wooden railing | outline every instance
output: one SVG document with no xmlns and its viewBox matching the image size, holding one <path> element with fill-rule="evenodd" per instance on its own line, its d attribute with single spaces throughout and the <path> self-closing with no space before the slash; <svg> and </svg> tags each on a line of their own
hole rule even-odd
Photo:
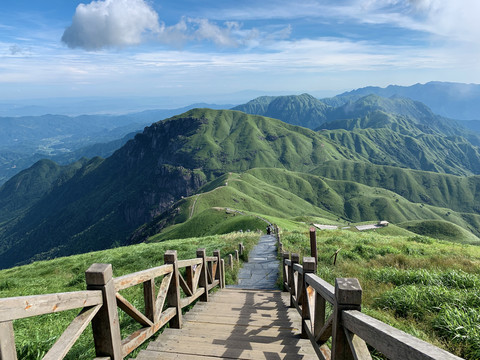
<svg viewBox="0 0 480 360">
<path fill-rule="evenodd" d="M 337 278 L 334 287 L 316 275 L 315 257 L 303 257 L 303 265 L 299 265 L 299 254 L 283 253 L 283 285 L 285 290 L 290 292 L 290 307 L 296 307 L 302 318 L 302 337 L 309 338 L 317 354 L 320 359 L 348 360 L 352 359 L 361 360 L 372 359 L 366 344 L 370 345 L 389 359 L 400 360 L 430 360 L 434 359 L 443 360 L 459 360 L 460 358 L 448 352 L 416 338 L 404 332 L 392 327 L 361 312 L 362 289 L 357 279 L 353 278 Z M 331 348 L 327 347 L 327 342 L 331 337 Z"/>
<path fill-rule="evenodd" d="M 0 360 L 17 360 L 17 355 L 15 346 L 13 320 L 81 308 L 80 312 L 42 359 L 63 359 L 89 324 L 92 324 L 94 345 L 97 359 L 123 359 L 168 322 L 172 328 L 182 328 L 182 309 L 197 299 L 208 302 L 209 291 L 218 285 L 222 289 L 225 285 L 225 274 L 224 261 L 220 256 L 220 251 L 214 251 L 213 256 L 206 256 L 205 249 L 197 249 L 197 258 L 186 260 L 178 260 L 176 251 L 167 251 L 164 255 L 164 265 L 115 278 L 113 278 L 112 264 L 93 264 L 86 272 L 87 290 L 74 292 L 7 298 L 0 299 Z M 143 283 L 144 313 L 140 311 L 121 295 L 120 291 Z M 141 325 L 140 329 L 122 339 L 117 306 Z M 160 284 L 157 292 L 155 282 Z"/>
</svg>

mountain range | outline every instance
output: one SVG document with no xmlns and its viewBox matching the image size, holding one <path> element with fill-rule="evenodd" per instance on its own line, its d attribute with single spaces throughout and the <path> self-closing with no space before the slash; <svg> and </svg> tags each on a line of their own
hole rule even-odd
<svg viewBox="0 0 480 360">
<path fill-rule="evenodd" d="M 469 233 L 468 242 L 480 242 L 480 205 L 477 194 L 480 188 L 480 156 L 478 134 L 461 126 L 459 122 L 435 114 L 424 103 L 397 96 L 387 98 L 371 94 L 334 105 L 305 94 L 298 96 L 261 97 L 233 110 L 194 109 L 148 126 L 108 157 L 83 158 L 69 165 L 60 165 L 50 160 L 42 160 L 8 180 L 0 189 L 0 268 L 37 260 L 143 241 L 158 233 L 164 238 L 177 237 L 204 227 L 213 209 L 227 208 L 282 218 L 315 217 L 324 221 L 343 223 L 385 219 L 411 229 L 412 222 L 434 220 L 459 226 Z"/>
<path fill-rule="evenodd" d="M 122 115 L 83 115 L 79 116 L 53 115 L 10 117 L 0 117 L 0 126 L 2 130 L 0 134 L 0 185 L 22 170 L 27 168 L 41 159 L 48 158 L 60 164 L 65 165 L 84 157 L 92 157 L 96 156 L 107 157 L 123 145 L 138 132 L 155 121 L 181 113 L 197 107 L 224 108 L 226 106 L 210 104 L 193 104 L 184 108 L 150 110 Z"/>
</svg>

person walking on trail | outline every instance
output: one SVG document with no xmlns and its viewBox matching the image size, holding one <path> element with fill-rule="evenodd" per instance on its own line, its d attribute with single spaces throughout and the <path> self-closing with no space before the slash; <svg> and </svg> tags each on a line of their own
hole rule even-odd
<svg viewBox="0 0 480 360">
<path fill-rule="evenodd" d="M 271 227 L 269 226 L 267 226 L 267 235 L 270 235 L 271 233 Z"/>
</svg>

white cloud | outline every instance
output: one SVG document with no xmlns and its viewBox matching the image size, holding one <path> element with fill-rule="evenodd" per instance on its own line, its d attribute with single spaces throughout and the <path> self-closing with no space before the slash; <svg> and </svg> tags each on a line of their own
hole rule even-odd
<svg viewBox="0 0 480 360">
<path fill-rule="evenodd" d="M 236 31 L 240 29 L 240 24 L 236 22 L 226 22 L 222 25 L 219 25 L 204 18 L 200 19 L 185 17 L 183 17 L 178 23 L 172 26 L 168 26 L 163 25 L 159 34 L 158 39 L 163 43 L 179 47 L 183 46 L 186 42 L 193 41 L 210 41 L 221 47 L 238 47 L 241 39 L 237 36 Z"/>
<path fill-rule="evenodd" d="M 72 48 L 82 48 L 86 50 L 97 50 L 109 47 L 120 47 L 124 46 L 137 45 L 141 43 L 145 34 L 149 32 L 156 33 L 160 31 L 160 27 L 158 21 L 158 14 L 143 0 L 98 0 L 86 5 L 82 4 L 78 5 L 72 21 L 72 25 L 66 29 L 62 37 L 62 41 Z"/>
</svg>

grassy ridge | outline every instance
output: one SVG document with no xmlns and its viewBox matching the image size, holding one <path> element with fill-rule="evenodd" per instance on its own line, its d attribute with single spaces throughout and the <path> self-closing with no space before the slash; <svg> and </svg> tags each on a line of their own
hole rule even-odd
<svg viewBox="0 0 480 360">
<path fill-rule="evenodd" d="M 420 233 L 427 235 L 434 235 L 444 231 L 447 240 L 468 243 L 480 243 L 478 227 L 480 223 L 480 216 L 475 214 L 461 213 L 445 208 L 411 202 L 391 191 L 350 181 L 334 180 L 318 176 L 278 169 L 257 168 L 249 170 L 241 174 L 230 173 L 208 184 L 196 195 L 184 199 L 138 232 L 145 234 L 139 238 L 145 238 L 154 234 L 171 225 L 183 230 L 166 229 L 164 235 L 159 235 L 158 239 L 205 235 L 204 228 L 216 229 L 215 223 L 223 219 L 214 216 L 213 208 L 229 208 L 245 212 L 258 214 L 264 217 L 271 216 L 278 218 L 318 217 L 317 223 L 335 223 L 341 225 L 369 221 L 387 220 L 392 223 L 401 224 L 403 228 L 415 232 L 421 231 L 417 224 L 426 219 L 431 222 L 429 228 Z M 224 229 L 239 230 L 229 225 Z M 188 220 L 189 224 L 179 225 Z M 252 225 L 252 229 L 260 227 Z M 199 219 L 194 218 L 201 215 Z"/>
<path fill-rule="evenodd" d="M 237 249 L 239 242 L 243 242 L 248 253 L 260 237 L 255 233 L 232 233 L 227 235 L 166 241 L 160 243 L 142 244 L 79 255 L 47 261 L 36 262 L 32 264 L 0 271 L 0 297 L 9 297 L 81 290 L 85 290 L 85 281 L 84 272 L 92 263 L 112 263 L 115 277 L 157 266 L 163 265 L 163 255 L 166 250 L 177 250 L 179 260 L 194 258 L 197 248 L 205 248 L 207 253 L 211 255 L 214 250 L 219 249 L 223 257 Z M 45 354 L 68 324 L 77 314 L 79 310 L 58 313 L 14 321 L 15 337 L 19 359 L 41 359 Z M 91 359 L 95 357 L 91 331 L 89 326 L 80 339 L 68 355 L 66 359 Z M 143 290 L 141 285 L 122 291 L 122 293 L 137 309 L 143 310 Z M 138 324 L 120 311 L 120 321 L 123 337 L 138 329 Z M 231 284 L 235 279 L 237 275 L 226 268 L 227 272 L 226 277 Z"/>
<path fill-rule="evenodd" d="M 328 161 L 311 172 L 317 175 L 326 177 L 331 179 L 353 181 L 366 185 L 390 190 L 413 202 L 443 207 L 462 212 L 475 213 L 480 212 L 480 176 L 474 176 L 467 177 L 414 170 L 395 167 L 348 161 Z"/>
</svg>

